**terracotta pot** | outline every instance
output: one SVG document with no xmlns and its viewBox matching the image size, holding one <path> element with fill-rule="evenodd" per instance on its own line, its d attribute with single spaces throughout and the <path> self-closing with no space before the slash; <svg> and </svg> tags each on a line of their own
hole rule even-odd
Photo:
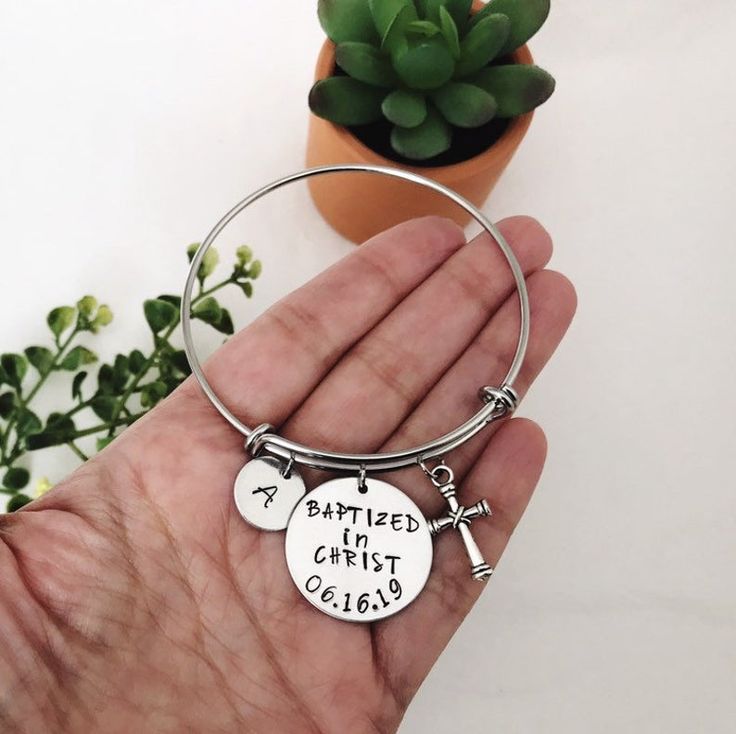
<svg viewBox="0 0 736 734">
<path fill-rule="evenodd" d="M 453 203 L 436 193 L 406 182 L 368 174 L 344 173 L 311 178 L 308 183 L 315 204 L 326 221 L 339 233 L 356 243 L 362 242 L 388 227 L 418 216 L 435 214 L 452 218 L 464 227 L 471 218 Z M 354 136 L 349 130 L 314 115 L 310 115 L 306 165 L 313 166 L 341 163 L 364 163 L 397 167 L 416 172 L 451 188 L 479 207 L 483 204 L 512 158 L 528 129 L 533 116 L 531 112 L 509 121 L 508 127 L 494 144 L 478 156 L 456 164 L 438 167 L 423 167 L 403 165 L 377 154 Z M 331 76 L 335 67 L 334 44 L 329 40 L 324 43 L 318 58 L 315 79 L 319 80 Z M 534 61 L 527 47 L 523 46 L 512 55 L 517 63 L 530 64 Z"/>
</svg>

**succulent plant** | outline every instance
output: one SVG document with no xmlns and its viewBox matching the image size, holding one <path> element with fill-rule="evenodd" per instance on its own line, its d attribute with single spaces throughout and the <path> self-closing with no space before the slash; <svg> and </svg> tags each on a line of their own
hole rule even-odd
<svg viewBox="0 0 736 734">
<path fill-rule="evenodd" d="M 495 118 L 510 118 L 526 113 L 544 102 L 554 92 L 554 79 L 538 66 L 514 64 L 507 57 L 538 31 L 549 13 L 550 0 L 492 0 L 475 14 L 471 12 L 472 0 L 318 0 L 318 15 L 324 31 L 335 44 L 335 60 L 342 72 L 314 83 L 309 96 L 310 109 L 317 115 L 343 126 L 359 126 L 385 119 L 392 125 L 390 145 L 399 156 L 423 162 L 448 150 L 452 146 L 453 128 L 479 128 Z"/>
</svg>

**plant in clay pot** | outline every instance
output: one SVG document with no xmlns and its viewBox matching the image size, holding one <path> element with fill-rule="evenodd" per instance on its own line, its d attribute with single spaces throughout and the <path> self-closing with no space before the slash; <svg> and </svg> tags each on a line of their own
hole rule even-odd
<svg viewBox="0 0 736 734">
<path fill-rule="evenodd" d="M 312 117 L 307 159 L 310 165 L 333 163 L 368 163 L 399 166 L 415 170 L 451 187 L 479 206 L 484 201 L 528 129 L 532 110 L 547 100 L 554 90 L 554 78 L 533 63 L 524 43 L 541 28 L 549 12 L 549 0 L 493 0 L 485 5 L 467 0 L 319 0 L 318 16 L 329 40 L 323 47 L 309 101 Z M 436 210 L 464 222 L 460 211 L 444 212 L 435 193 L 424 193 L 366 175 L 350 176 L 359 182 L 350 185 L 344 176 L 313 179 L 311 189 L 316 202 L 326 219 L 347 237 L 358 240 L 399 221 Z M 361 212 L 347 210 L 347 190 L 360 191 Z"/>
</svg>

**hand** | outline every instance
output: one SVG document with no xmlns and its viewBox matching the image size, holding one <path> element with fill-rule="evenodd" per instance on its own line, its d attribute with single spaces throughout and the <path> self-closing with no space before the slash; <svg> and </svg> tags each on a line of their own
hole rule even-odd
<svg viewBox="0 0 736 734">
<path fill-rule="evenodd" d="M 217 414 L 191 378 L 179 390 L 43 498 L 12 515 L 0 516 L 0 721 L 5 732 L 309 732 L 350 733 L 395 731 L 414 693 L 484 586 L 470 579 L 461 540 L 448 533 L 436 539 L 433 570 L 423 594 L 399 615 L 369 626 L 339 622 L 317 612 L 293 586 L 284 561 L 283 533 L 259 533 L 239 518 L 232 500 L 233 479 L 246 459 L 242 438 Z M 280 303 L 222 347 L 207 365 L 208 378 L 224 401 L 252 427 L 267 420 L 292 439 L 337 451 L 370 452 L 414 445 L 442 434 L 478 411 L 477 387 L 501 381 L 516 344 L 519 311 L 511 277 L 499 252 L 482 237 L 465 247 L 462 232 L 447 220 L 427 219 L 406 223 L 372 240 Z M 516 417 L 491 426 L 450 456 L 466 506 L 487 496 L 495 515 L 472 526 L 487 561 L 495 565 L 521 515 L 542 470 L 546 442 L 539 426 Z M 566 278 L 543 269 L 551 254 L 550 238 L 532 219 L 514 218 L 501 224 L 527 274 L 532 312 L 530 347 L 517 387 L 523 393 L 553 352 L 571 321 L 576 297 Z M 384 478 L 406 491 L 430 518 L 444 510 L 443 499 L 409 469 Z"/>
</svg>

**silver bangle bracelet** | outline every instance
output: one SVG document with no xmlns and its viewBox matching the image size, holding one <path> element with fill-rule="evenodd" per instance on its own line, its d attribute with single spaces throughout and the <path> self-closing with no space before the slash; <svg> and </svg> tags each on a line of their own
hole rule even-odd
<svg viewBox="0 0 736 734">
<path fill-rule="evenodd" d="M 486 499 L 467 507 L 460 503 L 452 469 L 444 462 L 444 455 L 474 436 L 489 423 L 513 412 L 519 399 L 513 387 L 525 355 L 529 334 L 529 304 L 523 273 L 509 245 L 494 225 L 467 200 L 436 182 L 404 170 L 364 165 L 336 165 L 309 169 L 279 179 L 246 197 L 225 215 L 204 240 L 192 260 L 183 295 L 181 318 L 186 352 L 193 373 L 208 398 L 226 420 L 246 437 L 245 449 L 251 456 L 234 480 L 234 499 L 238 512 L 248 524 L 265 531 L 285 530 L 285 560 L 293 581 L 306 600 L 324 614 L 352 622 L 374 622 L 398 612 L 412 602 L 425 586 L 433 562 L 433 538 L 449 530 L 457 531 L 465 548 L 472 578 L 483 582 L 493 574 L 469 528 L 476 519 L 492 517 L 493 511 Z M 435 440 L 413 448 L 388 453 L 352 454 L 314 449 L 279 436 L 267 422 L 251 428 L 238 419 L 217 396 L 205 376 L 194 349 L 191 330 L 191 308 L 192 292 L 202 260 L 214 241 L 233 218 L 258 199 L 291 182 L 336 172 L 364 172 L 406 180 L 443 194 L 473 216 L 498 244 L 510 267 L 519 295 L 521 320 L 517 349 L 501 387 L 484 386 L 478 391 L 483 407 L 468 421 Z M 413 466 L 424 472 L 447 504 L 447 515 L 427 520 L 415 502 L 398 488 L 366 474 Z M 296 465 L 353 473 L 324 483 L 308 492 Z M 426 462 L 439 458 L 440 462 L 431 467 Z"/>
<path fill-rule="evenodd" d="M 201 244 L 192 259 L 181 302 L 181 317 L 185 351 L 194 376 L 207 397 L 223 417 L 248 440 L 248 447 L 253 455 L 263 451 L 288 462 L 324 470 L 376 472 L 391 471 L 440 457 L 464 443 L 493 421 L 513 412 L 519 399 L 513 386 L 521 368 L 528 344 L 530 325 L 529 301 L 523 272 L 511 248 L 495 225 L 471 203 L 447 187 L 413 172 L 381 166 L 340 164 L 312 168 L 285 176 L 262 187 L 239 202 L 217 223 Z M 447 197 L 473 217 L 498 245 L 509 266 L 519 295 L 520 325 L 517 347 L 509 369 L 499 389 L 483 385 L 478 392 L 484 405 L 472 418 L 448 433 L 422 445 L 400 451 L 372 454 L 354 454 L 326 451 L 306 446 L 279 436 L 267 422 L 255 428 L 247 427 L 219 398 L 207 380 L 194 348 L 191 325 L 191 302 L 198 271 L 206 253 L 226 226 L 239 214 L 252 204 L 268 194 L 291 183 L 316 176 L 344 172 L 361 172 L 401 179 L 435 191 Z"/>
</svg>

